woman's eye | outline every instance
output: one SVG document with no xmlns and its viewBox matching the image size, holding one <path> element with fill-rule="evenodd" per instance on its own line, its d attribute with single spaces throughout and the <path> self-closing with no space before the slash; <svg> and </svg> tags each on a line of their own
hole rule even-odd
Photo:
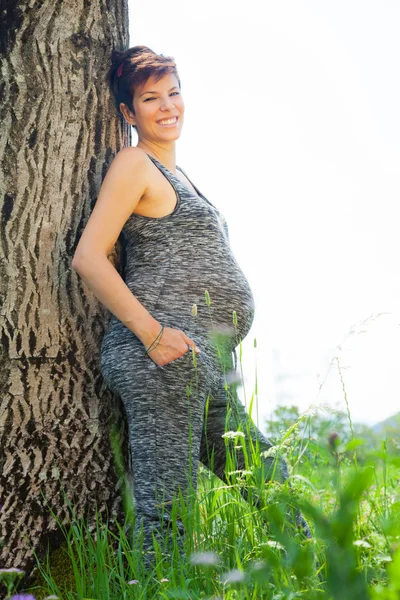
<svg viewBox="0 0 400 600">
<path fill-rule="evenodd" d="M 149 97 L 144 100 L 144 102 L 145 102 L 157 99 L 154 97 Z M 170 96 L 177 94 L 179 95 L 180 93 L 179 91 L 175 91 L 170 94 Z"/>
</svg>

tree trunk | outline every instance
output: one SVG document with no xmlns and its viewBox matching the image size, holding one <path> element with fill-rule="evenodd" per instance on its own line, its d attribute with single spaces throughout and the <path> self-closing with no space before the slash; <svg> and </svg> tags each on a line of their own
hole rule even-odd
<svg viewBox="0 0 400 600">
<path fill-rule="evenodd" d="M 123 518 L 122 504 L 109 438 L 109 431 L 116 401 L 105 388 L 99 369 L 100 342 L 109 314 L 71 268 L 71 260 L 80 236 L 96 200 L 102 180 L 113 157 L 121 147 L 130 144 L 130 132 L 117 116 L 109 93 L 106 76 L 112 48 L 128 48 L 128 0 L 0 1 L 1 27 L 0 45 L 1 67 L 0 100 L 0 207 L 2 216 L 0 258 L 0 539 L 0 566 L 23 568 L 29 573 L 34 564 L 33 549 L 42 557 L 48 545 L 56 547 L 62 538 L 49 507 L 63 524 L 71 520 L 64 493 L 81 516 L 91 510 L 92 525 L 95 503 L 101 513 Z M 118 269 L 120 247 L 118 243 L 111 259 Z"/>
</svg>

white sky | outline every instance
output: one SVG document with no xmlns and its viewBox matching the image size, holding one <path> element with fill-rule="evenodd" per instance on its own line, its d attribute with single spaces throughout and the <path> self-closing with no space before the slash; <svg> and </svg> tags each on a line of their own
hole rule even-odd
<svg viewBox="0 0 400 600">
<path fill-rule="evenodd" d="M 243 364 L 247 399 L 254 390 L 255 357 L 257 362 L 259 426 L 278 403 L 298 404 L 302 412 L 315 402 L 344 408 L 344 396 L 337 366 L 333 365 L 318 394 L 332 359 L 339 355 L 352 419 L 368 423 L 379 421 L 400 410 L 400 282 L 399 278 L 400 122 L 400 3 L 396 0 L 308 1 L 292 0 L 204 1 L 180 0 L 167 4 L 158 0 L 130 2 L 130 46 L 141 44 L 175 58 L 182 82 L 182 94 L 186 105 L 184 129 L 177 145 L 177 163 L 227 219 L 233 250 L 255 294 L 256 312 L 254 326 L 243 344 Z M 257 350 L 252 347 L 256 336 Z"/>
</svg>

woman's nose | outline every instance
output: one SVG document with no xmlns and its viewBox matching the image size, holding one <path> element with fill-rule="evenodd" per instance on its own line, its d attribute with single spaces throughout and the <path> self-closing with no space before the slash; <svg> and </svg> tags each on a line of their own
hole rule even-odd
<svg viewBox="0 0 400 600">
<path fill-rule="evenodd" d="M 174 103 L 171 98 L 167 98 L 166 100 L 165 98 L 161 105 L 161 109 L 163 110 L 167 110 L 174 109 L 175 107 Z"/>
</svg>

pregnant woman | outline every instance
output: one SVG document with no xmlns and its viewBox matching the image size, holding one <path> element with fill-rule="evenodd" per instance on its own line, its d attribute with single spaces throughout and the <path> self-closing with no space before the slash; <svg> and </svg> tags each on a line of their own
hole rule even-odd
<svg viewBox="0 0 400 600">
<path fill-rule="evenodd" d="M 234 373 L 237 365 L 235 347 L 249 332 L 254 316 L 254 299 L 248 283 L 236 260 L 229 243 L 227 224 L 222 214 L 199 190 L 175 161 L 176 140 L 180 137 L 184 119 L 184 107 L 179 76 L 173 59 L 156 53 L 144 46 L 136 46 L 123 52 L 113 51 L 109 80 L 117 110 L 127 123 L 135 127 L 138 135 L 137 147 L 125 147 L 115 156 L 105 177 L 95 206 L 77 247 L 72 265 L 112 315 L 101 345 L 101 370 L 107 386 L 122 399 L 128 422 L 136 515 L 135 532 L 143 535 L 145 558 L 153 555 L 153 536 L 161 544 L 170 528 L 172 502 L 181 491 L 184 499 L 196 493 L 199 460 L 225 481 L 226 448 L 223 436 L 227 429 L 245 431 L 249 428 L 261 451 L 269 450 L 271 444 L 256 427 L 235 394 L 229 391 L 226 375 Z M 288 477 L 286 462 L 262 458 L 266 480 L 273 476 L 281 482 Z M 123 276 L 118 273 L 107 258 L 120 235 L 124 252 Z M 306 524 L 299 515 L 298 522 L 305 534 L 310 535 Z M 179 531 L 184 534 L 182 519 L 173 520 Z M 239 458 L 238 470 L 246 468 Z"/>
</svg>

